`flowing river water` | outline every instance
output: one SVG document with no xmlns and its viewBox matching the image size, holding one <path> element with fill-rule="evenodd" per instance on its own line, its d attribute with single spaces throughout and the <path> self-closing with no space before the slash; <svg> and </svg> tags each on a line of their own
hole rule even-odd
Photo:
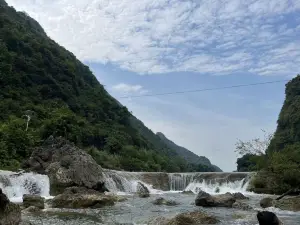
<svg viewBox="0 0 300 225">
<path fill-rule="evenodd" d="M 77 225 L 100 224 L 147 224 L 149 220 L 161 216 L 168 217 L 172 217 L 179 213 L 201 210 L 215 216 L 221 221 L 220 225 L 257 225 L 256 214 L 257 210 L 262 210 L 259 206 L 259 200 L 267 196 L 247 192 L 247 187 L 251 178 L 251 174 L 243 173 L 178 173 L 174 174 L 160 173 L 135 173 L 106 170 L 105 173 L 106 183 L 109 189 L 113 192 L 120 195 L 126 195 L 127 201 L 117 203 L 113 206 L 99 209 L 55 209 L 47 207 L 42 213 L 34 214 L 23 214 L 23 219 L 29 221 L 35 225 Z M 0 186 L 10 199 L 15 202 L 21 202 L 23 194 L 28 194 L 39 193 L 47 199 L 51 198 L 50 193 L 49 179 L 46 175 L 42 175 L 30 173 L 21 173 L 19 174 L 7 171 L 0 171 Z M 196 193 L 200 189 L 211 194 L 215 194 L 217 188 L 220 194 L 228 192 L 234 193 L 239 191 L 251 199 L 245 202 L 256 210 L 249 210 L 245 211 L 231 208 L 206 208 L 198 207 L 193 204 L 196 197 Z M 273 208 L 266 209 L 275 212 L 285 225 L 295 225 L 300 224 L 300 213 L 285 211 Z M 147 186 L 151 193 L 150 198 L 140 198 L 134 194 L 138 182 L 141 182 Z M 155 205 L 151 202 L 159 197 L 163 197 L 166 199 L 175 201 L 180 204 L 174 206 Z M 191 191 L 195 194 L 186 194 L 181 192 L 184 191 Z"/>
</svg>

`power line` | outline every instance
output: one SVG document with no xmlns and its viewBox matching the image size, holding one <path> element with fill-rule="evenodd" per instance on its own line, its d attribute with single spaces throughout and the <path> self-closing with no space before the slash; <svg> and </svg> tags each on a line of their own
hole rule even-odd
<svg viewBox="0 0 300 225">
<path fill-rule="evenodd" d="M 246 84 L 237 85 L 229 86 L 214 88 L 210 88 L 194 90 L 178 91 L 174 92 L 170 92 L 153 94 L 136 95 L 130 96 L 124 96 L 119 98 L 130 98 L 147 97 L 156 96 L 167 95 L 180 94 L 197 92 L 201 92 L 217 90 L 228 89 L 236 88 L 241 87 L 254 86 L 261 85 L 278 83 L 283 82 L 290 81 L 288 80 L 278 80 L 276 81 L 262 82 L 258 83 Z"/>
</svg>

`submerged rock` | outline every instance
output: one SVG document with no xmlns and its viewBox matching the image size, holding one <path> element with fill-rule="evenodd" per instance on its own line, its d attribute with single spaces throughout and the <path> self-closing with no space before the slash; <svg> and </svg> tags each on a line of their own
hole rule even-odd
<svg viewBox="0 0 300 225">
<path fill-rule="evenodd" d="M 0 225 L 19 225 L 21 221 L 21 210 L 19 206 L 20 205 L 15 204 L 10 202 L 6 195 L 3 192 L 2 194 L 2 190 L 0 187 Z"/>
<path fill-rule="evenodd" d="M 199 192 L 195 200 L 195 204 L 196 206 L 211 207 L 232 207 L 233 203 L 237 200 L 233 197 L 233 195 L 229 193 L 213 196 L 205 192 L 201 191 L 202 192 Z"/>
<path fill-rule="evenodd" d="M 163 217 L 161 217 L 157 218 L 152 221 L 150 221 L 149 225 L 189 225 L 208 224 L 216 224 L 220 222 L 220 221 L 213 216 L 207 214 L 203 212 L 197 211 L 198 212 L 194 212 L 184 213 L 180 214 L 171 219 L 167 219 Z"/>
<path fill-rule="evenodd" d="M 111 195 L 106 195 L 102 194 L 97 195 L 87 194 L 61 194 L 52 199 L 51 204 L 53 208 L 75 208 L 73 209 L 80 208 L 99 208 L 107 206 L 111 206 L 115 204 L 116 200 L 117 202 L 118 200 L 115 196 Z"/>
<path fill-rule="evenodd" d="M 23 195 L 23 205 L 26 209 L 27 208 L 31 206 L 33 206 L 40 209 L 44 209 L 44 205 L 45 199 L 43 197 L 36 195 L 30 195 L 27 194 Z"/>
<path fill-rule="evenodd" d="M 152 202 L 154 205 L 161 205 L 174 206 L 180 204 L 176 202 L 177 201 L 171 200 L 167 200 L 161 197 L 156 199 Z"/>
<path fill-rule="evenodd" d="M 194 193 L 194 192 L 190 190 L 191 191 L 186 191 L 180 192 L 183 194 L 188 194 L 193 195 Z"/>
<path fill-rule="evenodd" d="M 259 223 L 259 225 L 283 225 L 281 221 L 278 218 L 273 212 L 263 211 L 262 212 L 258 212 L 257 214 L 257 218 Z"/>
<path fill-rule="evenodd" d="M 78 186 L 96 190 L 102 192 L 107 191 L 104 185 L 105 182 L 102 169 L 89 154 L 78 148 L 72 143 L 61 137 L 55 138 L 51 135 L 44 143 L 42 146 L 35 148 L 29 160 L 24 163 L 23 167 L 42 174 L 46 174 L 49 176 L 51 188 L 51 194 L 55 195 L 60 193 L 67 187 Z"/>
<path fill-rule="evenodd" d="M 150 197 L 150 192 L 146 186 L 140 182 L 138 182 L 137 187 L 137 192 L 139 196 L 139 197 L 144 198 Z"/>
<path fill-rule="evenodd" d="M 252 210 L 253 208 L 247 204 L 243 202 L 241 202 L 235 201 L 237 202 L 233 203 L 232 207 L 237 209 L 246 210 Z"/>
<path fill-rule="evenodd" d="M 264 198 L 260 201 L 260 205 L 262 208 L 266 208 L 274 206 L 273 205 L 274 199 L 273 199 L 269 197 L 265 198 Z"/>
</svg>

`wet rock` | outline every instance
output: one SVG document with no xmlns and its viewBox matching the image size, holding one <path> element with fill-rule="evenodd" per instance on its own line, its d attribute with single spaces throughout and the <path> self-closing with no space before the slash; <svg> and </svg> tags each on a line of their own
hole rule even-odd
<svg viewBox="0 0 300 225">
<path fill-rule="evenodd" d="M 274 206 L 273 205 L 274 199 L 273 199 L 269 197 L 265 198 L 264 198 L 260 201 L 260 205 L 262 208 L 266 208 Z"/>
<path fill-rule="evenodd" d="M 211 207 L 232 207 L 233 203 L 236 201 L 232 194 L 228 193 L 215 196 L 211 196 L 211 195 L 205 192 L 201 191 L 202 192 L 199 192 L 195 200 L 195 204 L 196 206 Z"/>
<path fill-rule="evenodd" d="M 107 206 L 111 206 L 114 205 L 117 200 L 116 196 L 111 195 L 107 195 L 101 194 L 102 195 L 82 194 L 59 194 L 61 195 L 57 195 L 53 200 L 52 198 L 51 204 L 53 208 L 75 208 L 73 209 L 80 208 L 99 208 Z"/>
<path fill-rule="evenodd" d="M 198 212 L 194 212 L 184 213 L 180 214 L 171 219 L 167 219 L 162 217 L 157 218 L 149 223 L 149 225 L 189 225 L 208 224 L 216 224 L 220 222 L 218 219 L 213 216 L 207 214 L 203 212 L 197 211 Z"/>
<path fill-rule="evenodd" d="M 183 191 L 182 194 L 186 194 L 193 195 L 195 193 L 191 191 Z"/>
<path fill-rule="evenodd" d="M 26 209 L 27 208 L 31 206 L 32 206 L 36 207 L 40 209 L 44 209 L 44 205 L 45 199 L 43 197 L 36 195 L 30 195 L 26 194 L 24 195 L 23 196 L 23 205 Z"/>
<path fill-rule="evenodd" d="M 21 210 L 19 206 L 20 205 L 15 204 L 10 202 L 6 195 L 2 192 L 2 189 L 0 189 L 0 224 L 3 225 L 19 225 L 21 221 Z"/>
<path fill-rule="evenodd" d="M 39 212 L 42 210 L 40 208 L 33 206 L 29 206 L 29 207 L 24 209 L 24 210 L 21 211 L 24 213 L 34 213 Z"/>
<path fill-rule="evenodd" d="M 235 193 L 233 193 L 233 197 L 238 200 L 243 200 L 250 199 L 241 193 L 239 192 Z"/>
<path fill-rule="evenodd" d="M 177 201 L 171 200 L 167 200 L 161 197 L 156 199 L 152 202 L 154 205 L 161 205 L 174 206 L 180 204 L 176 202 Z"/>
<path fill-rule="evenodd" d="M 237 202 L 233 203 L 232 207 L 237 209 L 246 210 L 252 210 L 253 208 L 247 204 L 243 202 L 239 202 L 235 201 Z"/>
<path fill-rule="evenodd" d="M 80 187 L 72 186 L 74 187 L 69 187 L 64 189 L 63 194 L 99 194 L 102 192 L 99 192 L 93 189 L 89 189 L 85 187 Z"/>
<path fill-rule="evenodd" d="M 34 149 L 30 158 L 24 163 L 23 167 L 35 172 L 48 175 L 50 179 L 51 190 L 51 194 L 54 195 L 61 193 L 67 187 L 78 186 L 96 190 L 102 192 L 106 190 L 104 183 L 105 182 L 102 169 L 88 153 L 78 148 L 72 143 L 61 137 L 55 138 L 51 135 L 44 143 L 43 145 Z"/>
<path fill-rule="evenodd" d="M 273 201 L 273 206 L 282 210 L 294 211 L 296 212 L 300 211 L 300 196 L 288 196 L 290 197 L 286 197 L 277 201 Z"/>
<path fill-rule="evenodd" d="M 218 186 L 215 190 L 215 193 L 219 193 L 220 192 L 220 188 Z"/>
<path fill-rule="evenodd" d="M 150 197 L 150 192 L 146 186 L 140 182 L 138 182 L 137 187 L 137 192 L 139 196 L 139 197 L 144 198 Z"/>
<path fill-rule="evenodd" d="M 273 212 L 263 211 L 262 212 L 258 212 L 257 214 L 257 218 L 259 223 L 259 225 L 282 225 L 282 223 L 278 218 Z"/>
</svg>

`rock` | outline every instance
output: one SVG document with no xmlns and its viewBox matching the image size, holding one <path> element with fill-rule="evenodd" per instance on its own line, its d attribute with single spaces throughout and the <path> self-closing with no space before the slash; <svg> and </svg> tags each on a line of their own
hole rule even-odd
<svg viewBox="0 0 300 225">
<path fill-rule="evenodd" d="M 156 199 L 152 202 L 154 205 L 161 205 L 174 206 L 180 204 L 175 201 L 171 200 L 167 200 L 161 197 Z"/>
<path fill-rule="evenodd" d="M 150 193 L 148 189 L 145 185 L 140 182 L 138 182 L 137 187 L 137 192 L 139 196 L 139 197 L 144 198 L 150 197 Z"/>
<path fill-rule="evenodd" d="M 295 197 L 288 196 L 290 197 L 286 197 L 277 201 L 273 201 L 273 206 L 282 210 L 294 211 L 296 212 L 300 211 L 300 196 L 293 196 Z"/>
<path fill-rule="evenodd" d="M 162 217 L 157 218 L 149 223 L 149 225 L 158 225 L 156 224 L 163 225 L 189 225 L 208 224 L 216 224 L 220 222 L 219 220 L 214 217 L 207 214 L 203 212 L 197 211 L 196 212 L 192 212 L 184 213 L 178 215 L 171 219 L 167 219 Z"/>
<path fill-rule="evenodd" d="M 93 189 L 89 189 L 85 187 L 80 187 L 72 186 L 74 187 L 69 187 L 64 189 L 63 194 L 99 194 L 102 192 L 99 192 Z"/>
<path fill-rule="evenodd" d="M 233 197 L 238 200 L 243 200 L 250 199 L 242 194 L 243 193 L 238 192 L 237 193 L 233 193 Z"/>
<path fill-rule="evenodd" d="M 273 199 L 269 197 L 265 198 L 264 198 L 260 201 L 260 205 L 262 208 L 266 208 L 274 206 L 273 205 L 274 199 Z"/>
<path fill-rule="evenodd" d="M 237 209 L 246 210 L 252 210 L 253 208 L 247 204 L 242 202 L 239 202 L 235 201 L 237 202 L 233 203 L 232 207 Z"/>
<path fill-rule="evenodd" d="M 29 206 L 29 207 L 23 210 L 22 211 L 22 212 L 27 213 L 29 212 L 30 213 L 40 212 L 41 209 L 37 207 L 33 206 Z"/>
<path fill-rule="evenodd" d="M 202 192 L 199 192 L 196 198 L 195 203 L 196 206 L 211 207 L 232 207 L 233 203 L 236 201 L 232 194 L 228 193 L 215 196 L 211 196 L 211 195 L 205 192 L 201 191 Z"/>
<path fill-rule="evenodd" d="M 23 196 L 23 205 L 26 209 L 27 208 L 31 206 L 32 206 L 36 207 L 40 209 L 44 209 L 44 205 L 45 199 L 43 197 L 36 195 L 30 195 L 26 194 L 24 195 Z"/>
<path fill-rule="evenodd" d="M 50 180 L 51 190 L 52 195 L 60 194 L 67 187 L 78 186 L 96 190 L 102 192 L 107 190 L 104 185 L 104 178 L 102 169 L 88 153 L 78 148 L 73 144 L 61 137 L 55 138 L 51 135 L 43 144 L 43 145 L 34 149 L 29 159 L 23 165 L 23 167 L 35 172 L 48 175 Z"/>
<path fill-rule="evenodd" d="M 273 212 L 263 211 L 262 212 L 258 212 L 257 214 L 257 218 L 259 223 L 259 225 L 282 225 L 282 223 L 278 218 Z"/>
<path fill-rule="evenodd" d="M 195 193 L 191 191 L 184 191 L 180 193 L 185 194 L 191 194 L 191 195 Z"/>
<path fill-rule="evenodd" d="M 220 188 L 218 186 L 215 190 L 215 193 L 219 193 L 220 192 Z"/>
<path fill-rule="evenodd" d="M 2 190 L 0 187 L 0 225 L 19 225 L 21 221 L 21 210 L 19 206 L 20 205 L 15 204 L 10 202 L 6 195 L 3 192 L 2 194 Z"/>
<path fill-rule="evenodd" d="M 85 194 L 61 194 L 59 195 L 58 195 L 52 199 L 51 204 L 53 208 L 75 208 L 73 209 L 80 208 L 100 208 L 106 206 L 112 206 L 117 200 L 116 196 L 111 195 L 97 194 L 99 195 Z"/>
</svg>

